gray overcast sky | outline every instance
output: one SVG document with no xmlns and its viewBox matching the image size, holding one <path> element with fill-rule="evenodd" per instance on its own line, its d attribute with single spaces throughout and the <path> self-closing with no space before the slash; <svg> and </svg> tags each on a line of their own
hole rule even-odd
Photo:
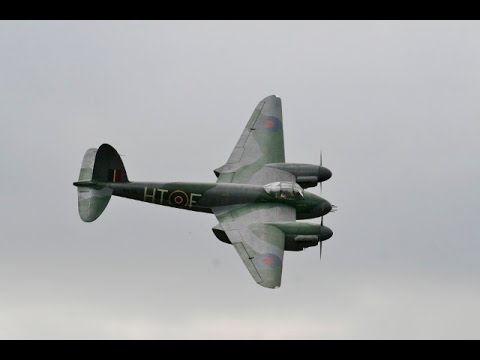
<svg viewBox="0 0 480 360">
<path fill-rule="evenodd" d="M 0 193 L 0 338 L 480 338 L 479 186 L 480 122 L 480 22 L 181 22 L 0 22 Z M 232 247 L 218 241 L 210 230 L 216 223 L 214 216 L 166 208 L 114 197 L 103 215 L 95 223 L 83 224 L 78 215 L 75 182 L 85 149 L 109 142 L 121 153 L 131 180 L 174 181 L 216 181 L 212 170 L 225 162 L 259 99 L 272 94 L 282 97 L 287 161 L 317 163 L 322 148 L 324 164 L 333 171 L 333 178 L 323 185 L 323 195 L 340 209 L 324 218 L 335 234 L 325 245 L 321 264 L 318 259 L 318 247 L 285 255 L 282 288 L 271 291 L 255 283 Z"/>
</svg>

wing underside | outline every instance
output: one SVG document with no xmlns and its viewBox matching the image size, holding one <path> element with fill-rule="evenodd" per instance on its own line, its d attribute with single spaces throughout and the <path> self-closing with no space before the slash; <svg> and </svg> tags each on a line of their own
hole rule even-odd
<svg viewBox="0 0 480 360">
<path fill-rule="evenodd" d="M 226 164 L 214 171 L 218 177 L 217 182 L 224 183 L 238 183 L 263 185 L 270 182 L 279 181 L 294 181 L 294 177 L 289 173 L 276 169 L 264 167 L 265 164 L 272 163 L 285 163 L 282 107 L 280 98 L 273 95 L 260 101 L 251 116 L 242 134 L 230 156 Z"/>
<path fill-rule="evenodd" d="M 285 205 L 277 204 L 250 204 L 244 205 L 214 208 L 213 210 L 228 238 L 240 256 L 245 265 L 256 282 L 262 286 L 269 288 L 275 288 L 281 286 L 281 280 L 285 239 L 284 233 L 276 227 L 266 224 L 269 222 L 290 221 L 295 220 L 295 209 Z"/>
</svg>

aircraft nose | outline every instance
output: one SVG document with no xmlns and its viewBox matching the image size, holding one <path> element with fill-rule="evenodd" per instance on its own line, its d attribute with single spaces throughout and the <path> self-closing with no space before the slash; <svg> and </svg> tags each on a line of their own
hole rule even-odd
<svg viewBox="0 0 480 360">
<path fill-rule="evenodd" d="M 324 201 L 323 203 L 322 201 L 321 207 L 322 215 L 324 215 L 328 213 L 332 210 L 332 206 L 328 201 Z"/>
<path fill-rule="evenodd" d="M 332 210 L 332 206 L 328 201 L 324 200 L 322 202 L 315 207 L 313 212 L 315 215 L 315 217 L 319 217 L 323 216 L 327 214 Z"/>
<path fill-rule="evenodd" d="M 320 167 L 319 170 L 319 182 L 322 182 L 327 180 L 331 178 L 332 177 L 332 173 L 329 169 L 324 167 Z"/>
</svg>

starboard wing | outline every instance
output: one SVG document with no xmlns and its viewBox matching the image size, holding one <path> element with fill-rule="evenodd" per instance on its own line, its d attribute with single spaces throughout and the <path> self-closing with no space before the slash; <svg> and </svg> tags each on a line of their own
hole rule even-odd
<svg viewBox="0 0 480 360">
<path fill-rule="evenodd" d="M 250 204 L 246 205 L 229 206 L 214 208 L 213 211 L 225 233 L 236 250 L 252 276 L 256 282 L 262 286 L 269 288 L 275 288 L 281 286 L 281 280 L 285 239 L 284 233 L 276 227 L 268 224 L 269 222 L 290 221 L 294 221 L 296 217 L 295 209 L 291 207 L 281 204 Z"/>
</svg>

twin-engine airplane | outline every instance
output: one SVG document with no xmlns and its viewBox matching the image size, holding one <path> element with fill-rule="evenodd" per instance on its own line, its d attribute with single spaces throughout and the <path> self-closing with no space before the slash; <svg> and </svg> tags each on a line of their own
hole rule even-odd
<svg viewBox="0 0 480 360">
<path fill-rule="evenodd" d="M 166 183 L 144 182 L 130 182 L 119 154 L 111 145 L 103 144 L 98 149 L 90 148 L 84 155 L 78 182 L 73 183 L 78 187 L 78 206 L 81 219 L 86 222 L 91 222 L 98 218 L 106 207 L 112 195 L 188 210 L 214 214 L 220 223 L 212 229 L 218 239 L 234 246 L 251 275 L 259 285 L 269 288 L 280 287 L 284 251 L 298 251 L 313 246 L 320 245 L 334 233 L 323 224 L 323 216 L 332 211 L 332 206 L 327 200 L 302 190 L 314 186 L 332 177 L 331 171 L 321 166 L 305 164 L 285 163 L 282 111 L 280 98 L 270 95 L 258 104 L 226 164 L 214 170 L 218 178 L 216 183 L 194 183 L 178 182 Z M 296 219 L 308 219 L 322 217 L 322 224 L 297 222 Z"/>
</svg>

